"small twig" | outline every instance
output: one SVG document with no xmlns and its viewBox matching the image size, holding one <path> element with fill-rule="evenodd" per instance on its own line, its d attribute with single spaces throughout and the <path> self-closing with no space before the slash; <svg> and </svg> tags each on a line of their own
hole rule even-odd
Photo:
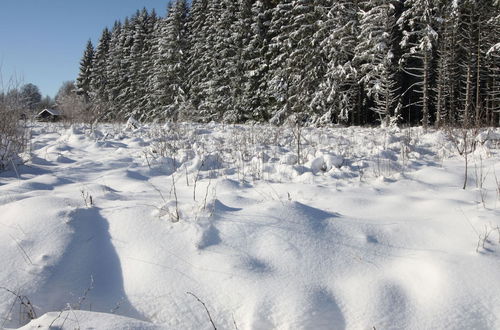
<svg viewBox="0 0 500 330">
<path fill-rule="evenodd" d="M 123 299 L 119 301 L 118 301 L 115 307 L 110 311 L 112 313 L 110 314 L 115 314 L 121 306 L 121 303 L 122 305 L 124 299 Z"/>
<path fill-rule="evenodd" d="M 236 323 L 234 316 L 234 314 L 232 314 L 233 324 L 236 330 L 240 330 L 239 329 Z"/>
<path fill-rule="evenodd" d="M 175 215 L 174 222 L 178 222 L 180 220 L 180 216 L 178 204 L 178 198 L 176 190 L 176 184 L 174 176 L 175 173 L 173 173 L 172 176 L 172 185 L 173 193 L 175 201 Z"/>
<path fill-rule="evenodd" d="M 186 184 L 189 188 L 189 180 L 187 166 L 185 161 L 184 163 L 185 172 L 186 180 Z"/>
<path fill-rule="evenodd" d="M 209 190 L 211 184 L 211 180 L 210 178 L 207 186 L 205 195 L 204 200 L 204 204 L 203 209 L 206 209 L 207 203 L 207 201 Z"/>
<path fill-rule="evenodd" d="M 78 309 L 81 309 L 82 305 L 87 298 L 88 293 L 95 287 L 93 287 L 94 283 L 94 279 L 92 275 L 91 275 L 90 279 L 90 283 L 89 287 L 87 287 L 83 294 L 79 299 L 78 304 Z"/>
<path fill-rule="evenodd" d="M 12 158 L 10 159 L 14 170 L 16 174 L 19 181 L 21 180 L 19 173 L 17 169 L 17 167 L 14 162 Z"/>
<path fill-rule="evenodd" d="M 17 299 L 16 297 L 13 301 L 8 313 L 7 314 L 5 318 L 4 316 L 4 320 L 1 327 L 3 329 L 6 323 L 6 322 L 10 320 L 10 316 L 15 306 Z"/>
<path fill-rule="evenodd" d="M 37 318 L 36 313 L 34 309 L 34 307 L 28 297 L 24 295 L 21 295 L 9 289 L 4 287 L 0 287 L 0 289 L 4 290 L 10 293 L 15 296 L 18 301 L 19 299 L 20 307 L 20 317 L 19 321 L 22 322 L 23 309 L 24 307 L 24 312 L 26 316 L 27 316 L 29 320 L 32 320 Z"/>
<path fill-rule="evenodd" d="M 197 170 L 196 174 L 194 178 L 193 196 L 193 200 L 196 201 L 196 191 L 197 183 L 199 179 L 199 174 L 201 170 L 204 165 L 204 161 L 203 159 L 198 169 Z"/>
<path fill-rule="evenodd" d="M 9 234 L 9 235 L 11 238 L 16 244 L 23 254 L 23 259 L 24 257 L 25 261 L 29 262 L 29 264 L 34 265 L 34 264 L 24 248 L 21 245 L 13 236 Z"/>
<path fill-rule="evenodd" d="M 60 311 L 56 318 L 53 319 L 51 323 L 50 323 L 48 328 L 51 329 L 52 329 L 53 324 L 60 318 L 62 314 L 65 310 L 64 309 Z"/>
<path fill-rule="evenodd" d="M 214 330 L 217 330 L 216 325 L 215 325 L 210 313 L 205 303 L 199 298 L 194 294 L 190 292 L 185 292 L 189 295 L 193 296 L 196 300 L 202 304 L 207 314 L 212 325 Z"/>
</svg>

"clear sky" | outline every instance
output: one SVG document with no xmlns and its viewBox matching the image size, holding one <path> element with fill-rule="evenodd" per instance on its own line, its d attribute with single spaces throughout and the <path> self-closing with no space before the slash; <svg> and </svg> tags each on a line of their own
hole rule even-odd
<svg viewBox="0 0 500 330">
<path fill-rule="evenodd" d="M 76 79 L 78 73 L 79 65 L 86 43 L 90 39 L 96 44 L 104 27 L 112 27 L 115 20 L 122 20 L 127 16 L 131 16 L 138 9 L 145 7 L 149 10 L 155 9 L 160 16 L 165 16 L 167 0 L 0 0 L 0 65 L 4 88 L 10 78 L 15 77 L 22 83 L 33 83 L 40 88 L 42 95 L 54 96 L 64 81 Z"/>
</svg>

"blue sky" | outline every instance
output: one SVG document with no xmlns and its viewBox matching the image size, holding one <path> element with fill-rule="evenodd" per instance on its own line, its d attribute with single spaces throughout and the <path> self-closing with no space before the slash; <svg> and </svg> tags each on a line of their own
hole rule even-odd
<svg viewBox="0 0 500 330">
<path fill-rule="evenodd" d="M 111 27 L 116 19 L 123 20 L 126 16 L 130 16 L 138 9 L 145 7 L 149 10 L 154 8 L 160 16 L 164 16 L 168 0 L 0 0 L 0 65 L 4 86 L 10 77 L 15 77 L 23 83 L 33 83 L 39 87 L 43 95 L 55 96 L 57 91 L 64 81 L 74 80 L 78 73 L 79 63 L 89 37 L 96 44 L 102 31 L 105 26 Z"/>
</svg>

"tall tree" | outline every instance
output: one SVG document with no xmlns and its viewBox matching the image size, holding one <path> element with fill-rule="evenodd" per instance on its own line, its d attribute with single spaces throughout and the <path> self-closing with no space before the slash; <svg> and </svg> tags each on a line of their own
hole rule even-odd
<svg viewBox="0 0 500 330">
<path fill-rule="evenodd" d="M 488 76 L 486 86 L 487 93 L 485 102 L 487 123 L 492 126 L 496 126 L 500 125 L 500 41 L 498 37 L 500 34 L 500 1 L 498 1 L 491 6 L 495 9 L 491 11 L 494 13 L 489 20 L 485 30 L 489 31 L 488 38 L 488 48 L 485 66 L 487 67 L 487 72 Z"/>
<path fill-rule="evenodd" d="M 268 82 L 269 114 L 271 123 L 279 124 L 283 123 L 286 118 L 292 114 L 290 98 L 292 96 L 289 89 L 290 83 L 290 72 L 287 61 L 291 53 L 294 46 L 290 37 L 293 26 L 293 15 L 292 11 L 293 7 L 293 0 L 283 0 L 278 3 L 276 7 L 273 7 L 271 20 L 269 24 L 269 33 L 270 39 L 266 57 L 270 59 L 268 74 L 266 78 Z"/>
<path fill-rule="evenodd" d="M 457 66 L 458 60 L 458 48 L 457 44 L 459 16 L 458 7 L 458 3 L 454 1 L 443 7 L 443 21 L 440 33 L 440 40 L 437 52 L 438 57 L 437 64 L 436 101 L 436 119 L 435 123 L 436 127 L 440 127 L 444 125 L 453 125 L 458 119 L 458 103 L 457 103 L 459 87 L 459 71 Z"/>
<path fill-rule="evenodd" d="M 188 68 L 187 81 L 188 97 L 193 109 L 196 109 L 196 114 L 192 113 L 192 119 L 197 120 L 202 120 L 204 111 L 201 107 L 202 100 L 206 98 L 206 91 L 203 85 L 204 80 L 211 74 L 210 53 L 212 50 L 209 44 L 209 26 L 213 23 L 213 19 L 209 14 L 208 0 L 192 0 L 191 11 L 187 25 L 189 33 L 188 40 L 189 54 L 187 54 Z"/>
<path fill-rule="evenodd" d="M 23 85 L 20 90 L 20 98 L 23 105 L 27 110 L 33 111 L 38 109 L 39 105 L 42 100 L 42 96 L 38 87 L 39 86 L 37 86 L 31 83 L 30 83 Z"/>
<path fill-rule="evenodd" d="M 242 20 L 239 24 L 243 30 L 245 26 L 250 26 L 250 31 L 244 30 L 243 34 L 248 33 L 248 43 L 243 42 L 241 55 L 243 62 L 243 72 L 242 90 L 239 101 L 239 108 L 244 119 L 252 119 L 258 121 L 267 121 L 269 118 L 269 100 L 267 97 L 268 83 L 266 79 L 269 68 L 270 58 L 265 55 L 268 54 L 269 38 L 269 25 L 272 15 L 272 7 L 270 2 L 258 0 L 252 4 L 250 18 L 247 17 L 247 11 L 249 0 L 245 0 L 241 2 L 243 7 L 241 11 Z"/>
<path fill-rule="evenodd" d="M 106 88 L 107 94 L 107 99 L 109 103 L 109 108 L 104 116 L 105 119 L 114 119 L 118 117 L 119 106 L 117 100 L 120 90 L 121 77 L 122 53 L 121 43 L 123 30 L 121 21 L 116 21 L 112 30 L 109 45 L 109 57 L 106 64 L 107 84 Z"/>
<path fill-rule="evenodd" d="M 396 57 L 393 48 L 395 40 L 394 31 L 396 27 L 395 6 L 395 1 L 379 0 L 368 0 L 362 2 L 359 14 L 360 28 L 360 32 L 357 45 L 355 49 L 355 61 L 359 70 L 359 81 L 363 84 L 368 96 L 372 98 L 374 105 L 372 108 L 374 112 L 380 116 L 382 124 L 389 125 L 390 117 L 398 117 L 398 84 L 396 80 L 397 67 L 394 62 Z"/>
<path fill-rule="evenodd" d="M 200 112 L 204 118 L 203 121 L 220 121 L 224 119 L 224 114 L 234 107 L 232 93 L 234 74 L 237 53 L 232 38 L 232 28 L 238 14 L 238 7 L 236 2 L 232 0 L 211 0 L 208 4 L 208 8 L 207 24 L 208 30 L 207 44 L 210 48 L 207 54 L 206 62 L 211 67 L 209 76 L 205 76 L 202 85 L 206 92 L 206 97 L 200 104 Z"/>
<path fill-rule="evenodd" d="M 438 16 L 438 0 L 406 0 L 404 3 L 405 9 L 398 22 L 403 34 L 401 46 L 405 52 L 400 60 L 400 63 L 404 71 L 408 76 L 418 79 L 408 90 L 417 95 L 418 99 L 415 103 L 421 108 L 421 123 L 425 130 L 429 127 L 431 116 L 430 110 L 432 97 L 431 94 L 431 77 L 433 70 L 433 53 L 438 40 L 439 23 L 441 20 Z"/>
<path fill-rule="evenodd" d="M 356 46 L 358 42 L 359 28 L 359 22 L 358 18 L 359 4 L 350 0 L 338 0 L 331 3 L 328 8 L 328 12 L 319 32 L 321 37 L 318 41 L 324 55 L 326 63 L 326 71 L 325 76 L 314 96 L 313 103 L 316 108 L 321 109 L 322 117 L 320 121 L 324 123 L 336 122 L 360 124 L 367 123 L 365 118 L 363 89 L 358 80 L 358 74 L 354 59 Z"/>
<path fill-rule="evenodd" d="M 102 32 L 100 39 L 95 52 L 92 66 L 90 87 L 91 91 L 90 95 L 93 104 L 96 111 L 104 111 L 103 107 L 108 106 L 108 76 L 107 71 L 108 61 L 110 57 L 109 54 L 109 50 L 111 37 L 111 33 L 107 27 Z M 96 114 L 99 116 L 102 114 Z"/>
<path fill-rule="evenodd" d="M 154 117 L 172 120 L 177 120 L 181 109 L 183 109 L 187 101 L 186 89 L 186 69 L 187 41 L 186 28 L 188 13 L 188 7 L 185 0 L 178 0 L 174 3 L 169 5 L 167 17 L 159 22 L 157 31 L 158 33 L 156 54 L 154 64 L 154 105 Z"/>
<path fill-rule="evenodd" d="M 80 69 L 76 84 L 77 88 L 77 93 L 83 96 L 84 100 L 88 103 L 90 101 L 90 97 L 89 93 L 91 89 L 92 72 L 94 56 L 94 48 L 90 39 L 88 42 L 82 58 L 80 62 Z"/>
</svg>

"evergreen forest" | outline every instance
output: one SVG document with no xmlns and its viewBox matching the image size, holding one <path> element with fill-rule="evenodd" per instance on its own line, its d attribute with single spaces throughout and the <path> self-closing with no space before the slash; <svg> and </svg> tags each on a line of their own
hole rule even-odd
<svg viewBox="0 0 500 330">
<path fill-rule="evenodd" d="M 76 85 L 76 92 L 85 104 L 84 110 L 100 121 L 124 120 L 131 117 L 141 121 L 181 121 L 242 123 L 247 122 L 268 122 L 279 125 L 291 117 L 308 124 L 386 125 L 395 123 L 438 127 L 449 125 L 466 127 L 490 125 L 498 127 L 500 118 L 500 0 L 192 0 L 177 0 L 168 4 L 166 18 L 144 9 L 104 30 L 96 46 L 90 40 L 84 50 Z"/>
</svg>

